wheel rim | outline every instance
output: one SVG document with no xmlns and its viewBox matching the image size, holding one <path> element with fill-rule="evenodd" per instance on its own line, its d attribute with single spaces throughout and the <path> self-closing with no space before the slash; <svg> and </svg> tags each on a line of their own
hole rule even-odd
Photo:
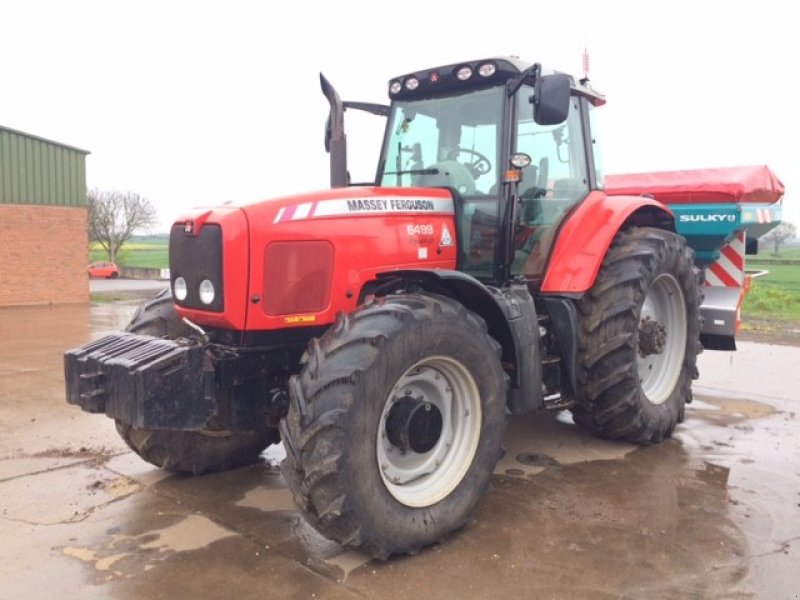
<svg viewBox="0 0 800 600">
<path fill-rule="evenodd" d="M 649 402 L 655 405 L 662 404 L 669 398 L 677 383 L 683 368 L 687 336 L 687 324 L 686 307 L 683 292 L 676 279 L 671 274 L 662 274 L 653 281 L 645 296 L 640 318 L 637 349 L 637 361 L 639 379 L 642 390 Z"/>
<path fill-rule="evenodd" d="M 377 434 L 377 457 L 381 478 L 386 488 L 394 498 L 406 506 L 421 507 L 433 505 L 449 495 L 462 480 L 471 464 L 479 443 L 482 417 L 479 392 L 476 382 L 464 365 L 451 358 L 438 356 L 427 358 L 413 365 L 398 379 L 384 403 Z M 406 428 L 398 427 L 399 422 L 406 422 Z"/>
</svg>

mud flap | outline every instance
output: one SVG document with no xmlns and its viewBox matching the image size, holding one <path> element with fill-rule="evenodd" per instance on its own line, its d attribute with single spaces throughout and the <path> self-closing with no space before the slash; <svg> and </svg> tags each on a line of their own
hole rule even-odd
<svg viewBox="0 0 800 600">
<path fill-rule="evenodd" d="M 744 297 L 744 289 L 740 287 L 707 286 L 703 288 L 705 298 L 700 310 L 703 320 L 700 339 L 705 349 L 731 351 L 736 350 L 735 337 L 737 331 L 739 318 L 739 310 Z"/>
</svg>

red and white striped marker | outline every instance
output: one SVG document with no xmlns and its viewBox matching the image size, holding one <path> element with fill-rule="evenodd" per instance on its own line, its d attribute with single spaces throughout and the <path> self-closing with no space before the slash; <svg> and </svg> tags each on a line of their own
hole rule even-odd
<svg viewBox="0 0 800 600">
<path fill-rule="evenodd" d="M 745 282 L 745 232 L 741 231 L 721 249 L 720 258 L 708 267 L 705 272 L 705 286 L 743 287 Z"/>
</svg>

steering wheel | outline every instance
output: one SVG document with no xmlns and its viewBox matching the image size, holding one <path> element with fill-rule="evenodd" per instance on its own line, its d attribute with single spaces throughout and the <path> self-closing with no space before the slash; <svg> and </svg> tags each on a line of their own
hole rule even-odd
<svg viewBox="0 0 800 600">
<path fill-rule="evenodd" d="M 462 153 L 467 154 L 473 157 L 472 161 L 463 165 L 470 171 L 470 172 L 474 179 L 477 179 L 491 170 L 492 166 L 491 161 L 483 154 L 475 150 L 462 147 L 458 147 L 458 154 Z"/>
</svg>

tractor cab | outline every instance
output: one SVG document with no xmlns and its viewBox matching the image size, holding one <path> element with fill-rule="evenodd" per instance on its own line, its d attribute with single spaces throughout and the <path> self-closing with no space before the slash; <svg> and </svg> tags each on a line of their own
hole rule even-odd
<svg viewBox="0 0 800 600">
<path fill-rule="evenodd" d="M 604 103 L 603 97 L 564 74 L 544 71 L 537 63 L 533 65 L 514 59 L 493 59 L 445 66 L 417 72 L 392 79 L 388 85 L 391 101 L 376 182 L 381 187 L 443 187 L 450 190 L 455 201 L 459 255 L 457 268 L 485 282 L 500 283 L 518 275 L 534 282 L 542 279 L 556 229 L 571 210 L 592 190 L 601 185 L 589 125 L 591 107 Z M 345 161 L 337 156 L 335 164 L 341 166 Z"/>
</svg>

